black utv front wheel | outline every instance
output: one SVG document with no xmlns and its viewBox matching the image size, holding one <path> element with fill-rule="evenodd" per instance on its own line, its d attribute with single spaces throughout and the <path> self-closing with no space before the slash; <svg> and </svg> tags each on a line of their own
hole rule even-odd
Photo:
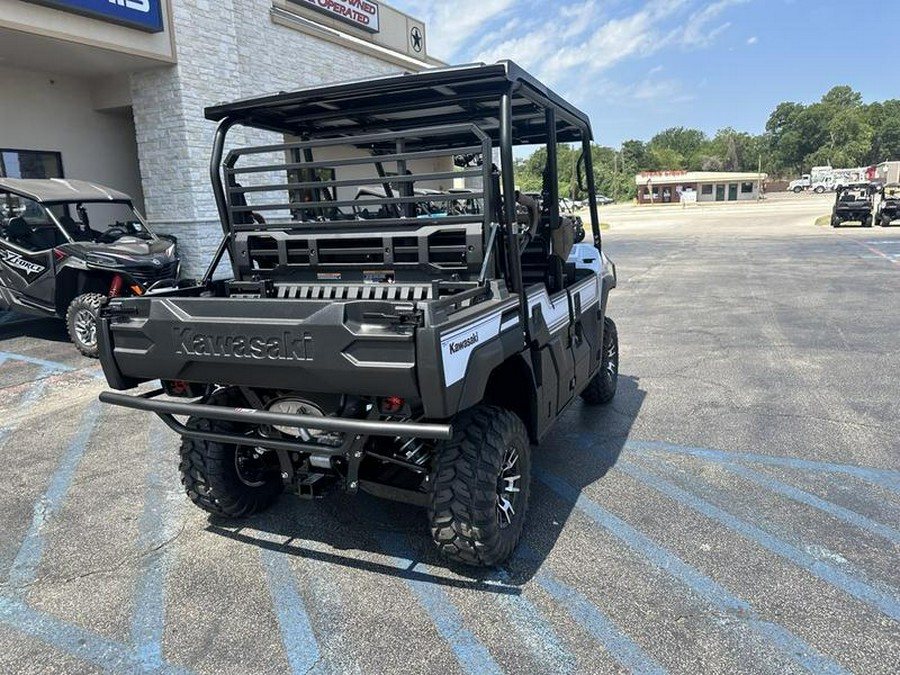
<svg viewBox="0 0 900 675">
<path fill-rule="evenodd" d="M 106 302 L 106 296 L 95 293 L 88 293 L 76 297 L 70 304 L 66 313 L 66 322 L 69 336 L 76 348 L 84 355 L 91 358 L 97 358 L 99 354 L 97 335 L 98 314 L 100 309 Z"/>
<path fill-rule="evenodd" d="M 194 438 L 184 437 L 180 449 L 180 470 L 183 484 L 188 496 L 195 505 L 212 514 L 228 518 L 240 518 L 265 510 L 277 500 L 283 489 L 283 484 L 275 453 L 251 447 Z M 190 417 L 186 426 L 205 432 L 240 432 L 240 426 L 231 422 Z M 210 402 L 225 405 L 240 403 L 227 401 L 224 393 L 214 397 Z"/>
<path fill-rule="evenodd" d="M 431 479 L 432 491 L 428 514 L 433 539 L 442 554 L 453 561 L 476 566 L 492 566 L 502 563 L 512 554 L 521 535 L 529 497 L 531 465 L 529 436 L 522 420 L 514 413 L 503 408 L 481 404 L 461 413 L 453 421 L 454 433 L 453 438 L 438 445 Z"/>
<path fill-rule="evenodd" d="M 616 393 L 619 364 L 619 353 L 616 323 L 608 316 L 604 320 L 604 328 L 603 345 L 600 369 L 581 394 L 582 400 L 591 405 L 604 404 L 612 400 Z"/>
</svg>

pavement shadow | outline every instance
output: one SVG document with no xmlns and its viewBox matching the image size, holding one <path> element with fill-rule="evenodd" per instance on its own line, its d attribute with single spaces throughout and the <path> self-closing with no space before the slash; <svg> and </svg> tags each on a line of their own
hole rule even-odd
<svg viewBox="0 0 900 675">
<path fill-rule="evenodd" d="M 0 311 L 0 340 L 24 337 L 42 339 L 54 342 L 70 342 L 64 321 L 52 318 L 37 318 L 8 311 Z"/>
<path fill-rule="evenodd" d="M 478 569 L 451 563 L 439 555 L 432 544 L 424 509 L 382 500 L 366 494 L 351 496 L 336 492 L 314 501 L 285 497 L 270 511 L 236 522 L 210 516 L 207 531 L 240 542 L 289 555 L 413 581 L 513 595 L 537 573 L 576 506 L 574 499 L 566 499 L 548 489 L 538 477 L 534 477 L 523 540 L 527 555 L 518 554 L 501 569 Z M 541 445 L 532 448 L 537 472 L 548 471 L 564 477 L 577 492 L 603 478 L 617 461 L 646 395 L 639 387 L 637 378 L 619 375 L 617 397 L 611 405 L 591 407 L 576 400 Z M 588 463 L 583 452 L 573 453 L 569 450 L 577 439 L 583 443 L 586 437 L 597 439 Z"/>
</svg>

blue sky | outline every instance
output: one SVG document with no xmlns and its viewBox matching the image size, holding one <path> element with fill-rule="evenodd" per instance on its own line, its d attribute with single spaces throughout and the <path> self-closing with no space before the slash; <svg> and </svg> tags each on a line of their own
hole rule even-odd
<svg viewBox="0 0 900 675">
<path fill-rule="evenodd" d="M 780 101 L 814 102 L 835 84 L 848 84 L 861 93 L 866 102 L 900 97 L 900 0 L 881 0 L 865 3 L 854 0 L 530 0 L 389 0 L 389 4 L 427 22 L 428 53 L 452 64 L 512 58 L 591 115 L 596 142 L 614 146 L 630 138 L 648 140 L 655 132 L 670 126 L 692 126 L 710 133 L 725 126 L 760 134 L 771 111 Z"/>
</svg>

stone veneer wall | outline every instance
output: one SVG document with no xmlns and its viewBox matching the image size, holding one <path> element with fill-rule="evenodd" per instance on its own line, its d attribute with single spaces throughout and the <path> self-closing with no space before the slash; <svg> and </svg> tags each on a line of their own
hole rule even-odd
<svg viewBox="0 0 900 675">
<path fill-rule="evenodd" d="M 203 117 L 203 109 L 211 104 L 324 83 L 355 79 L 400 71 L 402 67 L 272 22 L 270 16 L 271 0 L 182 0 L 173 4 L 177 65 L 135 73 L 132 77 L 133 112 L 147 215 L 156 231 L 177 235 L 186 273 L 193 276 L 203 273 L 222 235 L 209 180 L 208 166 L 215 126 Z M 236 144 L 272 142 L 274 135 L 235 129 L 229 137 Z"/>
</svg>

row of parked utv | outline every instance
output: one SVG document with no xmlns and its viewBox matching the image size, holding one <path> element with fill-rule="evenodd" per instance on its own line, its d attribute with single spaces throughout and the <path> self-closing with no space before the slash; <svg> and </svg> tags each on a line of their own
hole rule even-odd
<svg viewBox="0 0 900 675">
<path fill-rule="evenodd" d="M 881 184 L 864 182 L 843 186 L 837 190 L 831 218 L 831 225 L 836 228 L 850 222 L 856 222 L 865 227 L 870 227 L 876 222 L 885 227 L 900 220 L 900 183 Z"/>
</svg>

